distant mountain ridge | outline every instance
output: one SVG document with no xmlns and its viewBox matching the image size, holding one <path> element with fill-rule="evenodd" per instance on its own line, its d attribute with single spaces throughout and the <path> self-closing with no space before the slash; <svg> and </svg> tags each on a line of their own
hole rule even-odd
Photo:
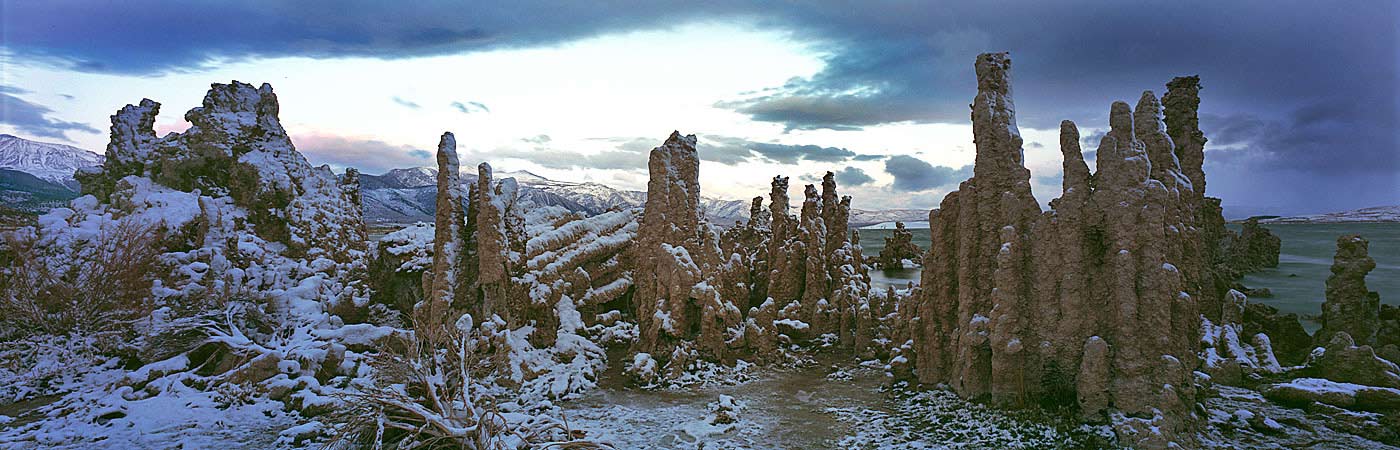
<svg viewBox="0 0 1400 450">
<path fill-rule="evenodd" d="M 103 156 L 87 150 L 67 145 L 34 141 L 7 134 L 0 134 L 0 168 L 23 172 L 43 180 L 64 186 L 72 191 L 78 191 L 78 186 L 72 175 L 78 170 L 85 167 L 94 167 L 102 164 Z"/>
<path fill-rule="evenodd" d="M 78 169 L 100 165 L 103 159 L 101 155 L 72 146 L 34 141 L 6 134 L 0 134 L 0 206 L 25 212 L 38 213 L 63 204 L 78 196 L 79 186 L 73 176 Z"/>
<path fill-rule="evenodd" d="M 1372 222 L 1400 222 L 1400 205 L 1392 205 L 1366 208 L 1347 211 L 1310 215 L 1260 218 L 1259 223 L 1349 223 Z"/>
<path fill-rule="evenodd" d="M 42 212 L 78 196 L 79 187 L 72 175 L 81 168 L 99 166 L 103 160 L 102 155 L 72 146 L 34 141 L 6 134 L 0 134 L 0 205 L 31 212 Z M 381 175 L 361 175 L 361 182 L 365 221 L 373 223 L 410 223 L 420 221 L 431 222 L 436 208 L 436 169 L 427 167 L 391 169 Z M 595 182 L 570 182 L 554 180 L 526 171 L 497 173 L 498 178 L 513 177 L 521 187 L 520 196 L 536 205 L 561 207 L 585 215 L 595 215 L 617 208 L 641 207 L 646 199 L 646 192 L 618 189 Z M 730 200 L 702 197 L 701 206 L 710 222 L 720 226 L 730 226 L 748 219 L 750 202 L 746 200 Z M 849 223 L 856 227 L 885 222 L 926 220 L 929 211 L 914 209 L 868 210 L 852 209 Z M 463 183 L 475 183 L 477 178 L 474 170 L 463 170 Z"/>
<path fill-rule="evenodd" d="M 389 223 L 406 223 L 418 221 L 431 221 L 435 210 L 436 168 L 394 169 L 380 175 L 362 175 L 361 179 L 366 218 L 368 222 Z M 530 172 L 497 172 L 497 178 L 513 177 L 521 187 L 520 195 L 538 205 L 559 206 L 581 214 L 594 215 L 616 208 L 628 208 L 641 207 L 647 198 L 644 191 L 621 190 L 595 182 L 569 182 L 552 180 Z M 750 201 L 730 200 L 702 197 L 701 206 L 710 222 L 723 227 L 748 220 Z M 928 211 L 915 209 L 869 210 L 852 209 L 850 217 L 851 226 L 860 226 L 884 222 L 927 220 Z M 464 183 L 476 183 L 476 173 L 464 170 L 462 177 Z"/>
</svg>

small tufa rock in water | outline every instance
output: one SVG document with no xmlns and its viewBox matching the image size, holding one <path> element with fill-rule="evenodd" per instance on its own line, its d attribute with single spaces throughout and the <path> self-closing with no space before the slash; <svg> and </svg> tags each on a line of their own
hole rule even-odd
<svg viewBox="0 0 1400 450">
<path fill-rule="evenodd" d="M 921 259 L 922 250 L 912 243 L 912 233 L 906 228 L 904 223 L 897 221 L 890 237 L 885 237 L 885 245 L 878 256 L 877 262 L 882 269 L 890 269 L 903 268 L 903 261 L 908 260 L 917 264 Z"/>
<path fill-rule="evenodd" d="M 1375 345 L 1380 323 L 1380 305 L 1379 294 L 1368 290 L 1364 278 L 1376 265 L 1374 259 L 1368 255 L 1368 241 L 1357 235 L 1345 235 L 1337 238 L 1337 249 L 1331 269 L 1332 274 L 1326 282 L 1326 299 L 1322 306 L 1322 328 L 1313 337 L 1317 345 L 1331 342 L 1335 333 L 1344 332 L 1358 343 L 1364 345 Z"/>
<path fill-rule="evenodd" d="M 1239 274 L 1252 272 L 1267 268 L 1273 268 L 1278 266 L 1281 246 L 1281 239 L 1266 228 L 1259 225 L 1257 218 L 1250 218 L 1243 223 L 1241 232 L 1237 235 L 1230 233 L 1226 251 L 1226 263 L 1229 269 Z"/>
</svg>

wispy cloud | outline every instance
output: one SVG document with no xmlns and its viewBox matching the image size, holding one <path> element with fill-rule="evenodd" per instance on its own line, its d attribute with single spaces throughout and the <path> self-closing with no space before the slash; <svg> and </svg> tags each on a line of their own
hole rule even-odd
<svg viewBox="0 0 1400 450">
<path fill-rule="evenodd" d="M 67 132 L 74 131 L 93 133 L 101 133 L 95 128 L 83 123 L 60 120 L 49 117 L 53 110 L 45 106 L 27 101 L 16 96 L 28 93 L 26 90 L 11 86 L 0 85 L 0 123 L 11 125 L 20 131 L 36 137 L 56 138 L 68 140 Z"/>
<path fill-rule="evenodd" d="M 391 169 L 434 165 L 433 152 L 404 145 L 397 145 L 370 138 L 363 138 L 320 133 L 292 135 L 292 140 L 297 149 L 314 164 L 329 164 L 340 167 L 355 167 L 369 174 L 377 174 L 386 172 Z"/>
<path fill-rule="evenodd" d="M 398 96 L 393 96 L 392 101 L 397 104 L 411 109 L 421 109 L 421 105 L 417 103 L 403 98 Z"/>
<path fill-rule="evenodd" d="M 482 112 L 489 113 L 490 109 L 482 103 L 473 101 L 462 102 L 458 101 L 451 102 L 452 107 L 463 113 L 469 114 Z"/>
</svg>

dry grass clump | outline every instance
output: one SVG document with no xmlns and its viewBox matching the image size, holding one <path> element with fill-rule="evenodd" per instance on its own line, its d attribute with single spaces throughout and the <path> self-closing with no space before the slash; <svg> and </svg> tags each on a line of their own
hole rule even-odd
<svg viewBox="0 0 1400 450">
<path fill-rule="evenodd" d="M 0 263 L 0 332 L 11 337 L 42 335 L 59 336 L 73 334 L 92 336 L 124 330 L 134 321 L 147 317 L 153 309 L 151 289 L 156 277 L 165 272 L 160 257 L 164 231 L 159 226 L 131 221 L 121 221 L 82 246 L 80 251 L 62 258 L 46 258 L 32 240 L 12 235 L 3 243 L 5 256 Z"/>
</svg>

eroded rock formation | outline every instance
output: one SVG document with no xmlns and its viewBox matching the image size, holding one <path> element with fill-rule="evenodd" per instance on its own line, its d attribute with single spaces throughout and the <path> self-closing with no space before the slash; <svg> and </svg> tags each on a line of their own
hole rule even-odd
<svg viewBox="0 0 1400 450">
<path fill-rule="evenodd" d="M 1377 343 L 1377 333 L 1380 326 L 1380 305 L 1379 294 L 1368 289 L 1364 278 L 1377 265 L 1368 253 L 1369 242 L 1359 235 L 1345 235 L 1337 238 L 1337 248 L 1331 270 L 1332 274 L 1326 282 L 1326 299 L 1322 306 L 1321 322 L 1323 327 L 1314 335 L 1315 341 L 1319 346 L 1333 341 L 1333 335 L 1339 332 L 1345 332 L 1357 343 L 1364 345 L 1373 345 Z"/>
<path fill-rule="evenodd" d="M 186 192 L 202 192 L 212 196 L 230 196 L 235 205 L 248 209 L 250 222 L 260 238 L 285 244 L 292 252 L 347 262 L 362 256 L 365 249 L 363 217 L 359 213 L 357 176 L 336 177 L 327 166 L 313 167 L 295 148 L 280 123 L 278 99 L 269 84 L 258 87 L 235 81 L 228 84 L 212 84 L 200 107 L 189 110 L 184 117 L 192 125 L 187 131 L 158 137 L 153 128 L 161 104 L 145 98 L 137 105 L 128 105 L 112 116 L 111 137 L 103 166 L 76 174 L 85 192 L 103 201 L 121 201 L 112 195 L 123 190 L 122 181 L 129 176 L 146 177 L 163 186 Z"/>
<path fill-rule="evenodd" d="M 512 325 L 520 324 L 518 317 L 524 304 L 519 292 L 512 283 L 511 275 L 515 272 L 516 261 L 511 257 L 514 244 L 522 241 L 524 232 L 522 220 L 511 209 L 515 202 L 517 189 L 514 180 L 508 178 L 499 182 L 494 181 L 492 167 L 487 163 L 480 163 L 478 167 L 478 177 L 474 192 L 476 198 L 472 203 L 475 221 L 476 286 L 477 290 L 476 304 L 484 317 L 499 315 Z"/>
<path fill-rule="evenodd" d="M 795 217 L 788 214 L 788 177 L 775 176 L 772 183 L 768 240 L 763 246 L 767 248 L 768 278 L 754 281 L 757 287 L 766 282 L 764 301 L 749 315 L 755 318 L 759 329 L 771 334 L 775 328 L 780 339 L 793 344 L 830 335 L 845 345 L 866 347 L 873 338 L 874 324 L 858 322 L 877 320 L 870 310 L 869 278 L 860 247 L 849 231 L 850 197 L 839 195 L 833 173 L 827 172 L 823 178 L 821 191 L 814 185 L 806 185 L 800 215 Z M 762 347 L 768 347 L 768 338 L 762 338 Z M 762 325 L 774 320 L 774 328 Z"/>
<path fill-rule="evenodd" d="M 1243 222 L 1240 234 L 1230 233 L 1226 250 L 1226 264 L 1236 275 L 1257 271 L 1264 268 L 1278 267 L 1281 244 L 1281 239 L 1259 224 L 1257 218 L 1251 218 Z"/>
<path fill-rule="evenodd" d="M 436 156 L 438 165 L 437 178 L 437 196 L 433 248 L 433 263 L 431 273 L 425 276 L 425 299 L 415 312 L 416 318 L 421 324 L 437 326 L 456 319 L 448 313 L 455 303 L 461 306 L 458 300 L 472 281 L 464 274 L 466 246 L 465 225 L 465 200 L 466 194 L 459 177 L 460 164 L 456 151 L 455 137 L 448 131 L 441 136 Z"/>
<path fill-rule="evenodd" d="M 1012 98 L 1007 54 L 984 54 L 977 58 L 978 93 L 971 107 L 977 153 L 973 177 L 947 196 L 929 218 L 934 243 L 925 258 L 916 346 L 918 379 L 925 383 L 946 383 L 963 396 L 1014 405 L 1048 401 L 1074 403 L 1088 419 L 1117 415 L 1121 435 L 1137 446 L 1164 447 L 1171 441 L 1190 442 L 1195 394 L 1192 379 L 1202 322 L 1197 297 L 1216 295 L 1208 281 L 1210 259 L 1198 225 L 1209 208 L 1192 181 L 1203 177 L 1196 154 L 1204 141 L 1192 124 L 1176 118 L 1173 131 L 1189 142 L 1178 146 L 1164 124 L 1163 108 L 1151 91 L 1143 94 L 1135 111 L 1122 101 L 1112 104 L 1109 130 L 1098 145 L 1097 172 L 1091 175 L 1080 153 L 1078 129 L 1068 121 L 1062 124 L 1061 140 L 1064 163 L 1063 195 L 1043 214 L 1031 195 Z M 1177 115 L 1195 117 L 1194 94 L 1173 93 Z"/>
<path fill-rule="evenodd" d="M 1312 338 L 1304 329 L 1298 315 L 1293 313 L 1281 313 L 1277 308 L 1258 302 L 1246 302 L 1243 318 L 1244 334 L 1251 336 L 1262 333 L 1270 338 L 1275 355 L 1282 365 L 1289 366 L 1301 364 L 1313 348 Z"/>
<path fill-rule="evenodd" d="M 633 350 L 658 360 L 667 376 L 675 376 L 703 351 L 709 358 L 720 359 L 726 346 L 725 331 L 740 324 L 740 311 L 730 303 L 722 301 L 715 287 L 721 283 L 715 278 L 720 261 L 718 237 L 702 219 L 699 202 L 698 159 L 695 137 L 673 132 L 667 141 L 650 152 L 648 193 L 636 239 L 635 259 L 637 266 L 634 278 L 636 289 L 633 299 L 640 334 Z"/>
<path fill-rule="evenodd" d="M 1247 334 L 1243 318 L 1246 313 L 1247 297 L 1242 293 L 1231 290 L 1228 296 L 1218 324 L 1206 318 L 1202 319 L 1201 347 L 1200 356 L 1202 362 L 1201 370 L 1210 376 L 1213 382 L 1229 385 L 1239 385 L 1246 375 L 1260 373 L 1277 373 L 1283 370 L 1275 355 L 1272 342 L 1269 336 L 1263 333 Z"/>
<path fill-rule="evenodd" d="M 383 305 L 405 317 L 411 317 L 415 305 L 426 297 L 423 285 L 425 273 L 433 268 L 434 228 L 422 222 L 386 235 L 377 241 L 368 264 L 367 277 L 371 292 L 370 299 L 373 303 Z"/>
<path fill-rule="evenodd" d="M 903 261 L 908 260 L 917 265 L 921 260 L 923 251 L 916 245 L 912 243 L 913 234 L 905 226 L 904 222 L 896 222 L 896 226 L 892 232 L 892 236 L 886 237 L 884 247 L 878 255 L 876 262 L 882 268 L 904 268 Z"/>
</svg>

